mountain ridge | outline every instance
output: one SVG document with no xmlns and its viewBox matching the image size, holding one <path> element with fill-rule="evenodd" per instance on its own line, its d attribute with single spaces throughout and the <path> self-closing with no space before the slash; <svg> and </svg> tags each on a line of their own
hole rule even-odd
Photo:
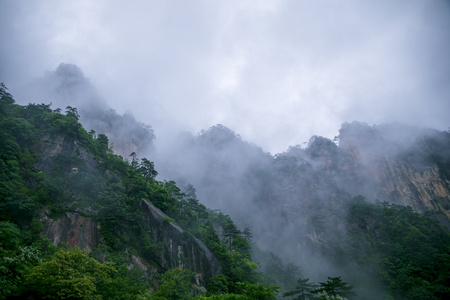
<svg viewBox="0 0 450 300">
<path fill-rule="evenodd" d="M 426 282 L 434 286 L 443 284 L 436 277 L 449 275 L 435 262 L 449 257 L 446 249 L 448 232 L 443 234 L 429 218 L 435 219 L 448 227 L 450 156 L 450 133 L 397 124 L 369 125 L 357 122 L 343 124 L 336 140 L 313 136 L 306 147 L 294 146 L 282 153 L 273 156 L 256 146 L 245 141 L 235 132 L 219 124 L 195 136 L 186 134 L 163 153 L 147 146 L 127 148 L 139 152 L 124 155 L 128 162 L 115 155 L 105 134 L 82 130 L 77 108 L 67 106 L 65 115 L 45 104 L 18 107 L 6 92 L 2 91 L 2 112 L 3 140 L 10 142 L 3 149 L 24 149 L 18 166 L 35 160 L 34 167 L 49 175 L 53 182 L 49 189 L 41 185 L 47 181 L 33 170 L 24 182 L 28 193 L 38 192 L 36 200 L 18 195 L 4 199 L 22 198 L 23 204 L 10 202 L 9 218 L 25 225 L 28 221 L 17 217 L 25 212 L 30 220 L 36 203 L 50 201 L 51 210 L 41 212 L 43 222 L 59 219 L 66 234 L 61 240 L 68 245 L 82 244 L 79 235 L 85 225 L 87 231 L 96 230 L 108 247 L 99 248 L 95 254 L 106 258 L 113 248 L 126 249 L 128 243 L 149 257 L 160 257 L 162 248 L 175 249 L 171 244 L 149 239 L 149 233 L 174 222 L 193 228 L 182 233 L 182 237 L 197 233 L 207 238 L 206 244 L 216 254 L 224 275 L 237 281 L 257 281 L 254 271 L 257 267 L 250 259 L 247 231 L 251 230 L 253 243 L 262 248 L 262 252 L 253 249 L 253 255 L 259 256 L 260 268 L 285 289 L 292 289 L 296 284 L 280 278 L 300 275 L 294 266 L 298 265 L 302 275 L 319 281 L 328 276 L 343 276 L 355 286 L 360 296 L 366 299 L 377 299 L 372 292 L 378 289 L 384 290 L 387 296 L 414 295 L 424 289 L 428 295 L 444 295 L 448 292 L 430 290 L 425 284 L 414 288 L 406 286 L 394 275 L 400 268 L 414 278 L 414 273 L 405 266 L 413 262 L 421 270 L 427 267 L 408 253 L 411 249 L 405 242 L 396 257 L 383 244 L 395 247 L 396 239 L 408 238 L 421 255 L 428 247 L 432 250 L 429 263 L 443 274 L 427 274 Z M 163 218 L 163 223 L 148 231 L 141 213 L 142 193 L 161 209 L 175 217 Z M 148 271 L 157 288 L 155 275 L 169 266 L 152 269 L 143 257 L 131 251 L 127 258 Z M 414 232 L 433 237 L 423 249 Z M 408 259 L 399 265 L 386 266 L 380 257 L 393 262 L 405 255 Z M 107 122 L 120 125 L 122 116 L 111 113 Z M 129 127 L 116 136 L 118 143 L 129 144 L 131 139 L 119 140 L 128 133 Z M 96 228 L 89 219 L 94 211 L 100 226 Z M 55 222 L 41 227 L 52 239 L 51 227 Z M 180 261 L 176 250 L 171 257 L 161 261 Z M 143 222 L 132 230 L 128 226 L 140 218 Z M 208 211 L 207 219 L 205 205 L 223 212 Z M 443 244 L 435 243 L 436 236 L 442 235 Z M 155 163 L 140 157 L 146 152 Z M 403 237 L 395 229 L 402 224 Z M 202 221 L 196 226 L 192 218 Z M 385 229 L 384 222 L 393 226 Z M 241 266 L 229 265 L 233 261 Z M 153 140 L 151 134 L 144 137 Z M 416 211 L 425 216 L 418 217 Z"/>
</svg>

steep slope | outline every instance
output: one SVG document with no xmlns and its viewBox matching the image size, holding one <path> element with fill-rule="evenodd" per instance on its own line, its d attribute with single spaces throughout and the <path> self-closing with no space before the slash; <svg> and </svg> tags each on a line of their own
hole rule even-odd
<svg viewBox="0 0 450 300">
<path fill-rule="evenodd" d="M 108 152 L 108 140 L 101 134 L 98 140 L 91 139 L 77 121 L 76 113 L 70 113 L 66 116 L 53 112 L 46 106 L 29 105 L 23 109 L 27 117 L 32 116 L 36 119 L 54 118 L 61 121 L 61 127 L 48 127 L 41 125 L 40 131 L 34 134 L 34 142 L 26 144 L 31 154 L 38 158 L 35 164 L 35 172 L 46 175 L 41 184 L 46 186 L 47 195 L 38 216 L 44 225 L 43 234 L 57 245 L 63 243 L 71 247 L 77 246 L 85 250 L 93 251 L 102 245 L 112 247 L 119 251 L 122 247 L 111 243 L 105 235 L 113 234 L 99 228 L 109 225 L 114 227 L 117 222 L 123 221 L 129 224 L 122 225 L 123 230 L 129 226 L 136 228 L 133 232 L 116 232 L 115 235 L 128 239 L 145 234 L 144 230 L 154 233 L 146 236 L 149 245 L 162 245 L 162 249 L 151 254 L 142 251 L 140 243 L 133 242 L 128 246 L 135 249 L 142 258 L 137 258 L 143 261 L 151 259 L 152 263 L 147 262 L 147 269 L 152 269 L 150 275 L 154 276 L 168 269 L 183 266 L 197 272 L 200 284 L 205 285 L 210 277 L 221 272 L 217 259 L 202 243 L 191 236 L 182 234 L 182 229 L 163 220 L 167 216 L 145 200 L 137 199 L 138 195 L 156 201 L 148 194 L 156 191 L 157 187 L 152 188 L 151 184 L 157 184 L 153 179 L 135 178 L 133 183 L 129 183 L 129 188 L 140 189 L 140 193 L 122 191 L 116 187 L 128 176 L 121 169 L 129 168 L 128 172 L 133 171 L 128 164 Z M 108 210 L 115 209 L 125 210 L 123 215 Z M 130 212 L 138 215 L 129 219 Z M 177 200 L 163 199 L 159 201 L 169 200 L 175 204 Z M 133 177 L 141 176 L 137 170 Z M 125 203 L 135 208 L 126 208 Z M 112 217 L 118 220 L 104 220 Z M 118 163 L 123 165 L 117 170 Z M 32 131 L 33 123 L 29 124 Z M 155 215 L 156 210 L 160 213 Z M 114 161 L 115 166 L 110 163 Z M 184 262 L 180 263 L 181 258 Z"/>
<path fill-rule="evenodd" d="M 152 148 L 155 137 L 151 126 L 138 122 L 131 113 L 126 113 L 121 115 L 109 107 L 105 100 L 98 93 L 89 80 L 84 75 L 78 66 L 71 64 L 61 63 L 55 71 L 47 72 L 42 78 L 38 78 L 22 89 L 18 91 L 18 95 L 15 95 L 22 103 L 47 101 L 51 101 L 53 109 L 60 109 L 64 110 L 67 106 L 76 107 L 80 116 L 80 121 L 88 131 L 93 130 L 99 133 L 105 134 L 108 138 L 114 150 L 114 153 L 128 159 L 129 155 L 134 152 L 140 155 Z"/>
<path fill-rule="evenodd" d="M 285 152 L 272 157 L 259 149 L 242 141 L 235 133 L 220 125 L 214 127 L 176 147 L 170 155 L 179 163 L 176 168 L 177 173 L 167 173 L 190 181 L 196 186 L 199 197 L 210 207 L 216 207 L 231 215 L 241 227 L 249 227 L 256 243 L 264 249 L 271 250 L 285 260 L 299 265 L 307 276 L 315 280 L 322 280 L 328 274 L 347 276 L 357 287 L 360 294 L 367 298 L 375 297 L 373 291 L 383 289 L 380 280 L 365 274 L 374 274 L 368 269 L 381 267 L 376 263 L 365 265 L 357 259 L 358 255 L 352 256 L 349 246 L 364 238 L 365 233 L 352 231 L 354 220 L 348 215 L 356 196 L 361 195 L 369 202 L 384 202 L 411 206 L 415 212 L 423 213 L 438 220 L 444 225 L 448 225 L 449 192 L 450 188 L 448 176 L 450 156 L 448 151 L 450 138 L 448 133 L 397 125 L 370 126 L 356 122 L 343 125 L 336 142 L 320 137 L 312 137 L 306 149 L 296 146 Z M 385 254 L 373 253 L 365 248 L 370 246 L 364 243 L 358 251 L 371 253 L 375 256 Z M 193 170 L 182 163 L 197 167 Z"/>
<path fill-rule="evenodd" d="M 324 281 L 327 276 L 344 276 L 364 299 L 377 299 L 381 296 L 374 291 L 382 291 L 384 298 L 443 298 L 450 293 L 445 286 L 450 274 L 445 266 L 450 265 L 450 235 L 430 219 L 416 214 L 420 213 L 438 220 L 443 225 L 449 225 L 450 133 L 391 124 L 375 126 L 359 123 L 343 124 L 336 141 L 314 136 L 306 148 L 295 146 L 274 157 L 255 146 L 245 142 L 234 132 L 222 125 L 215 126 L 197 136 L 185 134 L 161 155 L 152 154 L 162 178 L 174 179 L 178 182 L 154 180 L 157 173 L 152 162 L 132 156 L 129 163 L 115 156 L 105 135 L 85 131 L 81 126 L 77 109 L 68 106 L 65 115 L 45 104 L 20 107 L 2 88 L 0 145 L 2 161 L 0 189 L 2 199 L 1 214 L 3 226 L 14 233 L 17 227 L 27 234 L 27 247 L 40 231 L 56 244 L 61 243 L 93 251 L 99 260 L 110 260 L 139 266 L 151 278 L 173 267 L 190 269 L 196 272 L 195 284 L 205 285 L 211 278 L 212 288 L 220 293 L 227 287 L 229 291 L 242 293 L 237 283 L 258 281 L 248 242 L 252 239 L 258 246 L 277 254 L 259 255 L 264 270 L 269 270 L 279 284 L 289 289 L 295 286 L 291 277 L 299 276 L 298 268 L 288 263 L 283 271 L 281 260 L 299 265 L 303 275 L 317 281 Z M 125 145 L 120 151 L 138 150 L 125 132 L 116 135 L 116 145 Z M 112 124 L 105 127 L 114 132 L 126 118 L 111 112 Z M 90 121 L 108 124 L 99 111 Z M 220 209 L 223 213 L 206 210 L 196 197 L 208 206 Z M 411 210 L 393 204 L 409 205 Z M 236 221 L 236 227 L 226 213 Z M 81 78 L 77 71 L 73 78 Z"/>
<path fill-rule="evenodd" d="M 349 185 L 351 181 L 357 182 L 359 189 L 354 187 L 349 189 L 353 194 L 360 193 L 369 198 L 410 206 L 416 211 L 422 213 L 435 211 L 444 214 L 448 219 L 450 211 L 449 179 L 448 175 L 450 156 L 450 133 L 391 124 L 371 127 L 357 123 L 344 124 L 340 131 L 339 142 L 341 149 L 351 156 L 353 165 L 352 176 L 347 176 L 345 185 Z"/>
<path fill-rule="evenodd" d="M 196 137 L 189 134 L 184 134 L 168 149 L 161 153 L 155 155 L 155 161 L 159 168 L 161 178 L 172 178 L 180 184 L 192 184 L 197 189 L 197 195 L 206 206 L 224 211 L 235 219 L 244 220 L 254 216 L 248 213 L 250 208 L 255 209 L 256 205 L 252 202 L 261 187 L 261 181 L 270 165 L 272 157 L 260 148 L 244 141 L 230 129 L 219 124 L 205 131 Z M 238 225 L 242 228 L 249 225 L 245 222 L 240 221 Z"/>
<path fill-rule="evenodd" d="M 186 275 L 180 284 L 185 286 L 187 294 L 203 294 L 207 285 L 218 276 L 222 283 L 222 288 L 238 287 L 237 283 L 253 284 L 264 289 L 258 282 L 260 276 L 254 270 L 257 265 L 251 262 L 250 248 L 237 229 L 227 236 L 226 242 L 221 240 L 214 227 L 223 228 L 223 222 L 235 228 L 228 216 L 218 223 L 214 212 L 210 212 L 197 200 L 193 189 L 186 195 L 171 181 L 160 182 L 155 179 L 157 173 L 151 161 L 134 157 L 132 161 L 128 162 L 113 154 L 106 136 L 88 134 L 79 122 L 77 110 L 71 106 L 64 115 L 44 104 L 17 105 L 2 83 L 0 93 L 0 123 L 2 127 L 0 147 L 0 217 L 0 278 L 3 285 L 8 287 L 0 292 L 0 298 L 18 295 L 33 297 L 33 292 L 43 296 L 50 292 L 53 298 L 65 297 L 66 293 L 46 278 L 54 275 L 54 263 L 59 264 L 58 268 L 71 270 L 72 256 L 89 262 L 90 272 L 95 272 L 96 267 L 104 270 L 105 282 L 98 280 L 96 275 L 87 279 L 83 293 L 96 293 L 96 298 L 107 297 L 111 299 L 131 299 L 151 288 L 158 289 L 158 285 L 178 280 L 178 273 Z M 63 278 L 73 283 L 65 283 L 72 292 L 76 294 L 77 278 Z M 74 247 L 88 250 L 97 261 Z M 212 294 L 222 292 L 212 287 L 208 292 Z M 245 289 L 234 288 L 234 292 L 246 293 Z M 167 278 L 159 282 L 159 277 L 167 274 Z M 141 269 L 145 274 L 139 272 L 134 269 Z M 57 250 L 52 244 L 62 248 Z M 117 284 L 117 294 L 113 291 Z M 37 264 L 44 259 L 44 264 Z"/>
</svg>

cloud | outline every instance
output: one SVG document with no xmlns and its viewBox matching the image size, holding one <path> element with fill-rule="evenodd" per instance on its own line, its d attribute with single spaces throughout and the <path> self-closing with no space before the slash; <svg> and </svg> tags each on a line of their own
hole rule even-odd
<svg viewBox="0 0 450 300">
<path fill-rule="evenodd" d="M 0 12 L 0 33 L 4 41 L 0 47 L 0 79 L 13 90 L 23 87 L 30 80 L 54 69 L 62 62 L 77 64 L 114 109 L 120 112 L 130 111 L 141 121 L 153 125 L 157 139 L 181 129 L 196 132 L 218 123 L 226 125 L 246 139 L 273 153 L 284 151 L 290 145 L 301 144 L 314 135 L 334 137 L 342 122 L 356 120 L 371 123 L 400 122 L 446 130 L 449 126 L 447 113 L 450 109 L 450 61 L 446 58 L 450 52 L 450 5 L 445 1 L 299 1 L 289 0 L 267 1 L 185 1 L 86 1 L 66 2 L 48 0 L 44 1 L 5 1 Z M 31 99 L 19 99 L 27 103 Z"/>
</svg>

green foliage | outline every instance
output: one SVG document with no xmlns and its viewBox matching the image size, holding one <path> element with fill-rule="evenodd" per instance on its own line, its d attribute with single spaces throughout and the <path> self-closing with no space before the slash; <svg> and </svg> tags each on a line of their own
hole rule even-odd
<svg viewBox="0 0 450 300">
<path fill-rule="evenodd" d="M 261 250 L 258 246 L 254 245 L 252 248 L 254 260 L 261 264 L 259 269 L 262 273 L 265 278 L 265 280 L 268 284 L 272 284 L 280 286 L 284 290 L 290 290 L 294 289 L 297 283 L 296 278 L 300 277 L 300 269 L 296 264 L 290 263 L 285 264 L 278 256 L 273 253 L 269 251 L 265 251 Z"/>
<path fill-rule="evenodd" d="M 245 282 L 238 282 L 235 284 L 235 288 L 238 294 L 244 295 L 249 299 L 272 300 L 276 299 L 279 292 L 279 287 L 275 286 L 265 286 L 258 283 L 252 284 Z"/>
<path fill-rule="evenodd" d="M 40 182 L 40 177 L 34 169 L 33 165 L 36 161 L 36 157 L 29 153 L 29 147 L 34 143 L 35 139 L 31 126 L 28 122 L 20 116 L 20 107 L 14 104 L 8 93 L 4 89 L 3 84 L 0 93 L 2 97 L 0 116 L 0 150 L 0 218 L 17 222 L 21 224 L 26 223 L 31 217 L 35 208 L 35 204 L 30 197 L 31 182 Z"/>
<path fill-rule="evenodd" d="M 21 292 L 22 296 L 31 295 L 34 297 L 42 297 L 46 299 L 136 299 L 137 295 L 142 293 L 148 288 L 146 283 L 142 281 L 143 275 L 142 271 L 135 269 L 129 270 L 124 264 L 117 267 L 111 262 L 101 263 L 89 256 L 88 252 L 79 249 L 76 247 L 69 250 L 65 250 L 61 249 L 52 256 L 50 260 L 41 263 L 32 269 L 25 277 L 24 287 Z"/>
<path fill-rule="evenodd" d="M 42 253 L 36 247 L 30 246 L 24 246 L 22 245 L 13 250 L 8 250 L 0 249 L 0 286 L 2 287 L 0 290 L 0 299 L 6 299 L 10 296 L 20 294 L 20 292 L 23 287 L 24 278 L 36 264 L 42 260 Z"/>
<path fill-rule="evenodd" d="M 157 172 L 154 168 L 154 163 L 145 158 L 144 157 L 141 161 L 140 167 L 138 169 L 139 173 L 140 173 L 144 176 L 147 181 L 151 181 L 154 180 L 158 173 Z"/>
<path fill-rule="evenodd" d="M 0 221 L 0 286 L 3 286 L 0 290 L 0 299 L 4 299 L 11 295 L 18 293 L 23 281 L 24 276 L 29 272 L 29 270 L 41 260 L 43 256 L 41 252 L 36 246 L 28 246 L 23 244 L 25 234 L 17 225 L 8 221 Z"/>
<path fill-rule="evenodd" d="M 226 294 L 213 295 L 207 296 L 203 295 L 196 298 L 194 299 L 205 300 L 224 300 L 222 299 L 229 300 L 248 300 L 249 298 L 245 295 L 234 294 L 230 294 L 226 293 Z"/>
<path fill-rule="evenodd" d="M 159 280 L 159 290 L 152 295 L 152 299 L 182 300 L 188 300 L 193 298 L 193 286 L 192 282 L 193 276 L 193 272 L 186 270 L 182 270 L 175 268 L 169 270 L 162 274 Z"/>
<path fill-rule="evenodd" d="M 100 263 L 93 258 L 90 258 L 87 251 L 82 251 L 76 247 L 70 250 L 62 250 L 56 253 L 52 259 L 37 266 L 26 276 L 25 283 L 28 288 L 28 293 L 49 299 L 102 299 L 101 293 L 112 289 L 112 275 L 116 270 L 112 267 L 110 263 Z"/>
<path fill-rule="evenodd" d="M 134 154 L 130 163 L 113 154 L 106 135 L 86 131 L 79 122 L 80 117 L 76 108 L 68 106 L 64 113 L 45 104 L 17 105 L 2 83 L 0 89 L 0 194 L 0 244 L 1 249 L 0 284 L 4 287 L 2 297 L 23 295 L 49 298 L 118 299 L 131 299 L 148 297 L 144 291 L 148 285 L 137 270 L 128 270 L 123 264 L 128 263 L 125 253 L 132 253 L 150 262 L 159 259 L 161 245 L 153 243 L 149 225 L 140 207 L 141 199 L 146 199 L 168 215 L 167 219 L 183 228 L 185 235 L 195 237 L 205 242 L 218 258 L 225 273 L 210 283 L 215 293 L 232 292 L 247 294 L 271 294 L 271 288 L 258 285 L 259 276 L 255 271 L 257 264 L 252 262 L 250 248 L 251 232 L 247 229 L 241 233 L 228 216 L 209 212 L 197 199 L 192 184 L 182 189 L 173 181 L 158 182 L 154 163 L 145 158 L 138 160 Z M 76 249 L 56 251 L 49 241 L 38 237 L 44 226 L 40 220 L 33 218 L 44 209 L 51 211 L 50 218 L 56 219 L 66 212 L 76 213 L 93 218 L 100 225 L 101 243 L 94 253 L 104 261 L 116 261 L 117 265 L 98 262 L 83 251 Z M 193 289 L 187 270 L 181 273 L 171 270 L 160 280 L 160 290 L 151 297 L 191 298 Z M 45 153 L 57 145 L 63 150 L 59 153 L 40 157 L 37 153 Z M 226 228 L 224 236 L 219 236 L 214 227 Z M 184 288 L 173 293 L 173 282 L 177 282 L 176 288 Z M 247 285 L 237 284 L 249 281 Z"/>
<path fill-rule="evenodd" d="M 176 224 L 175 220 L 172 218 L 166 216 L 165 218 L 164 216 L 163 222 L 169 223 Z"/>
<path fill-rule="evenodd" d="M 272 300 L 277 299 L 277 295 L 279 292 L 279 287 L 275 286 L 266 286 L 258 283 L 254 284 L 251 284 L 247 282 L 238 282 L 234 284 L 234 293 L 230 293 L 226 292 L 218 294 L 213 294 L 208 296 L 204 295 L 198 297 L 195 299 L 209 299 L 213 300 L 220 299 L 226 299 L 249 300 Z"/>
<path fill-rule="evenodd" d="M 3 82 L 1 82 L 0 85 L 0 106 L 2 109 L 2 110 L 6 108 L 8 104 L 9 105 L 15 103 L 15 102 L 12 96 L 8 91 L 7 93 L 7 88 Z"/>
<path fill-rule="evenodd" d="M 217 274 L 210 278 L 209 283 L 207 288 L 208 294 L 207 292 L 208 295 L 217 294 L 225 294 L 229 292 L 228 288 L 229 284 L 226 276 L 222 274 Z"/>
<path fill-rule="evenodd" d="M 340 296 L 346 298 L 356 296 L 356 294 L 353 290 L 353 287 L 348 285 L 349 284 L 343 281 L 342 280 L 340 276 L 338 277 L 328 277 L 328 280 L 325 282 L 319 282 L 319 286 L 321 286 L 315 291 L 320 293 L 322 293 L 321 292 L 328 296 L 335 297 Z"/>
<path fill-rule="evenodd" d="M 294 290 L 287 292 L 283 294 L 283 297 L 294 296 L 296 296 L 292 299 L 298 300 L 302 300 L 313 299 L 316 295 L 317 284 L 310 282 L 309 283 L 309 278 L 304 278 L 306 279 L 299 278 L 297 281 L 297 285 Z"/>
<path fill-rule="evenodd" d="M 299 278 L 297 281 L 297 285 L 294 290 L 284 293 L 282 297 L 288 297 L 295 296 L 291 299 L 305 300 L 303 299 L 347 299 L 356 296 L 356 294 L 353 290 L 353 287 L 348 285 L 349 284 L 343 281 L 340 276 L 338 277 L 328 277 L 328 280 L 325 282 L 320 282 L 318 284 L 311 282 L 310 283 L 308 278 Z"/>
<path fill-rule="evenodd" d="M 348 214 L 350 231 L 353 237 L 352 248 L 350 254 L 359 258 L 361 264 L 374 266 L 372 270 L 372 276 L 383 282 L 396 297 L 403 297 L 409 299 L 438 299 L 443 298 L 450 293 L 448 282 L 450 281 L 450 233 L 444 229 L 435 221 L 413 212 L 412 208 L 385 203 L 379 204 L 369 204 L 359 197 L 351 206 Z"/>
<path fill-rule="evenodd" d="M 20 236 L 21 232 L 19 228 L 16 224 L 6 221 L 0 221 L 0 248 L 4 250 L 12 250 L 17 248 L 19 244 L 21 239 Z"/>
<path fill-rule="evenodd" d="M 207 222 L 202 237 L 202 239 L 210 250 L 211 249 L 219 260 L 225 275 L 230 283 L 237 282 L 243 282 L 247 281 L 251 283 L 255 283 L 260 279 L 258 275 L 255 271 L 258 266 L 256 263 L 251 261 L 250 247 L 247 241 L 241 236 L 243 234 L 237 228 L 229 216 L 219 212 L 220 213 L 210 211 L 210 218 L 211 222 Z M 223 233 L 222 241 L 213 227 L 221 228 Z M 233 287 L 231 285 L 229 290 L 233 291 Z"/>
<path fill-rule="evenodd" d="M 133 268 L 129 270 L 127 266 L 122 264 L 118 267 L 115 266 L 116 271 L 113 275 L 109 284 L 101 290 L 101 294 L 103 299 L 132 300 L 136 299 L 137 296 L 146 292 L 149 288 L 147 283 L 144 278 L 145 278 L 145 274 L 138 268 Z"/>
</svg>

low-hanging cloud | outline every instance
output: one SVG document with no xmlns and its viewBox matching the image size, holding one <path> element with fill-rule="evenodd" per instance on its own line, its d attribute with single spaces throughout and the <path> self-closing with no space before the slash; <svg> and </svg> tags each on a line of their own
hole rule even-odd
<svg viewBox="0 0 450 300">
<path fill-rule="evenodd" d="M 450 62 L 447 58 L 450 48 L 450 6 L 448 1 L 301 1 L 286 0 L 268 1 L 229 1 L 223 2 L 197 1 L 89 1 L 65 2 L 50 0 L 46 1 L 5 1 L 0 12 L 0 33 L 3 39 L 0 49 L 0 78 L 14 93 L 34 78 L 54 69 L 62 62 L 77 64 L 109 104 L 119 112 L 131 111 L 139 121 L 151 124 L 159 141 L 168 133 L 183 129 L 194 133 L 218 123 L 226 125 L 250 141 L 273 153 L 284 151 L 289 146 L 307 141 L 314 134 L 333 138 L 342 122 L 356 120 L 370 123 L 401 122 L 444 130 L 448 128 Z M 18 99 L 23 102 L 41 102 L 46 99 Z"/>
</svg>

